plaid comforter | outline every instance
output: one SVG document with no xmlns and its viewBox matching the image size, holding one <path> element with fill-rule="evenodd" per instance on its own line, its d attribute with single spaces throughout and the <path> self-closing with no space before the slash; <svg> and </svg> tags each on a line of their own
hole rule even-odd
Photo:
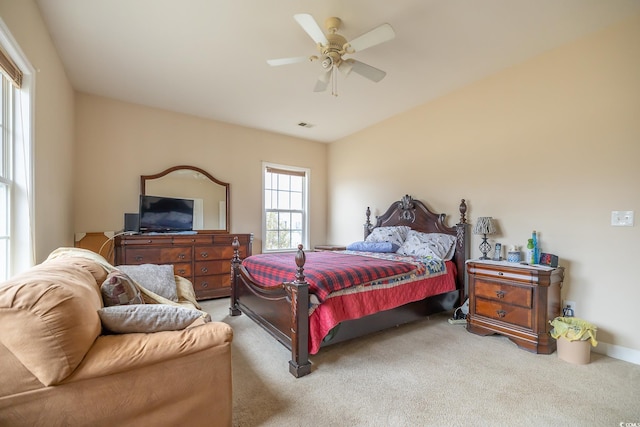
<svg viewBox="0 0 640 427">
<path fill-rule="evenodd" d="M 316 295 L 320 302 L 324 301 L 330 293 L 347 288 L 385 279 L 396 277 L 400 278 L 409 275 L 423 275 L 425 268 L 420 263 L 402 262 L 397 260 L 383 259 L 375 257 L 324 251 L 305 253 L 306 259 L 303 273 L 309 285 L 309 292 Z M 251 256 L 243 260 L 242 264 L 255 280 L 266 286 L 277 286 L 285 282 L 294 282 L 296 272 L 295 253 L 280 253 L 278 254 L 263 254 Z"/>
</svg>

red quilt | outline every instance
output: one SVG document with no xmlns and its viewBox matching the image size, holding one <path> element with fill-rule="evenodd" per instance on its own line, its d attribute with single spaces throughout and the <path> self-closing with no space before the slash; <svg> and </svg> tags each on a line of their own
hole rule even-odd
<svg viewBox="0 0 640 427">
<path fill-rule="evenodd" d="M 323 251 L 305 253 L 306 259 L 303 273 L 309 285 L 309 294 L 315 294 L 319 302 L 323 302 L 330 293 L 347 288 L 390 277 L 406 275 L 417 270 L 417 266 L 411 263 L 386 260 L 377 258 Z M 277 254 L 262 254 L 244 259 L 242 263 L 254 279 L 267 286 L 276 286 L 284 282 L 294 281 L 296 272 L 295 253 L 279 253 Z"/>
</svg>

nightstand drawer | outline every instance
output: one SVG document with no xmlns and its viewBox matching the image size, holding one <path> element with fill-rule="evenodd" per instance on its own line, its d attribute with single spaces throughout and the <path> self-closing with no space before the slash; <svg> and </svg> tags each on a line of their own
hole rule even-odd
<svg viewBox="0 0 640 427">
<path fill-rule="evenodd" d="M 502 284 L 483 280 L 478 278 L 475 283 L 475 295 L 478 297 L 484 298 L 507 304 L 513 304 L 527 308 L 532 308 L 532 287 L 520 287 L 506 284 Z"/>
<path fill-rule="evenodd" d="M 532 310 L 527 308 L 508 304 L 504 304 L 499 302 L 482 298 L 476 298 L 476 314 L 527 328 L 532 328 Z"/>
</svg>

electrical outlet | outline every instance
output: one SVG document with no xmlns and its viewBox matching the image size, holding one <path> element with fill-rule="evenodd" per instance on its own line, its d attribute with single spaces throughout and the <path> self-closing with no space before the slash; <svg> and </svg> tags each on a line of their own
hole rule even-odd
<svg viewBox="0 0 640 427">
<path fill-rule="evenodd" d="M 572 316 L 576 316 L 576 304 L 574 301 L 566 300 L 563 303 L 563 314 L 566 318 L 567 317 L 566 315 L 569 310 L 571 310 L 572 314 Z"/>
<path fill-rule="evenodd" d="M 611 226 L 623 226 L 634 227 L 634 211 L 611 211 Z"/>
</svg>

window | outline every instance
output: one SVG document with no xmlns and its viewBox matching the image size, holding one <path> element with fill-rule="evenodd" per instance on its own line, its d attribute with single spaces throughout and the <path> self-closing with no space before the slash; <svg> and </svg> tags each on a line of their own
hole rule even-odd
<svg viewBox="0 0 640 427">
<path fill-rule="evenodd" d="M 295 250 L 299 244 L 308 247 L 308 199 L 309 169 L 263 163 L 263 252 Z"/>
<path fill-rule="evenodd" d="M 25 58 L 2 20 L 0 18 L 0 281 L 6 280 L 12 275 L 29 267 L 34 264 L 32 221 L 32 208 L 31 191 L 33 167 L 31 144 L 32 115 L 31 110 L 33 103 L 32 79 L 33 69 Z"/>
</svg>

